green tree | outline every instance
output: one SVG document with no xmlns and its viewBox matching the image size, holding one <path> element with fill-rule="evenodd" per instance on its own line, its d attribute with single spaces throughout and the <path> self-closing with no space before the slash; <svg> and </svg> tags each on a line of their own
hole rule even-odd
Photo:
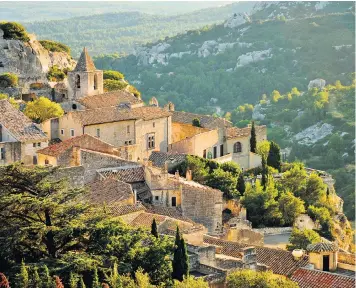
<svg viewBox="0 0 356 288">
<path fill-rule="evenodd" d="M 72 288 L 77 288 L 78 284 L 78 276 L 72 272 L 70 272 L 69 277 L 69 287 Z"/>
<path fill-rule="evenodd" d="M 66 45 L 62 44 L 62 43 L 50 40 L 41 40 L 39 41 L 42 46 L 49 51 L 54 52 L 62 52 L 66 53 L 70 55 L 70 48 Z"/>
<path fill-rule="evenodd" d="M 332 219 L 330 212 L 327 208 L 323 207 L 316 207 L 312 205 L 310 205 L 307 210 L 308 214 L 313 220 L 321 225 L 321 230 L 320 232 L 321 236 L 325 237 L 331 240 L 334 240 L 332 233 L 333 222 Z"/>
<path fill-rule="evenodd" d="M 103 73 L 103 79 L 119 80 L 123 80 L 124 78 L 124 76 L 121 72 L 117 71 L 109 70 L 104 70 Z"/>
<path fill-rule="evenodd" d="M 157 225 L 155 219 L 153 219 L 151 226 L 151 233 L 155 238 L 159 238 L 158 237 Z"/>
<path fill-rule="evenodd" d="M 230 161 L 226 162 L 225 162 L 220 165 L 220 168 L 226 172 L 230 172 L 233 176 L 238 177 L 240 176 L 241 170 L 240 166 L 237 163 Z"/>
<path fill-rule="evenodd" d="M 299 163 L 293 163 L 292 167 L 287 171 L 283 173 L 282 178 L 280 182 L 280 185 L 283 190 L 292 192 L 295 196 L 299 197 L 300 195 L 306 188 L 307 173 L 306 172 L 303 165 Z"/>
<path fill-rule="evenodd" d="M 91 288 L 101 288 L 100 281 L 99 283 L 98 271 L 96 267 L 93 272 L 93 279 Z"/>
<path fill-rule="evenodd" d="M 275 288 L 279 287 L 288 288 L 298 288 L 299 286 L 294 282 L 284 276 L 274 274 L 270 271 L 266 272 L 259 272 L 251 270 L 238 270 L 228 275 L 227 280 L 227 287 L 230 288 L 242 287 L 243 288 Z"/>
<path fill-rule="evenodd" d="M 86 286 L 84 282 L 83 277 L 80 277 L 78 284 L 78 288 L 86 288 Z"/>
<path fill-rule="evenodd" d="M 270 147 L 267 160 L 267 165 L 272 167 L 276 169 L 280 172 L 281 170 L 281 161 L 280 148 L 278 144 L 273 141 L 270 142 Z"/>
<path fill-rule="evenodd" d="M 263 158 L 267 159 L 268 155 L 269 155 L 270 147 L 270 142 L 266 140 L 262 141 L 261 140 L 258 144 L 257 142 L 257 154 L 258 154 Z"/>
<path fill-rule="evenodd" d="M 172 272 L 172 278 L 177 280 L 182 281 L 185 276 L 188 276 L 189 270 L 189 262 L 187 250 L 185 242 L 181 235 L 180 234 L 178 226 L 177 228 L 176 235 L 174 252 L 172 264 L 173 271 Z"/>
<path fill-rule="evenodd" d="M 43 167 L 27 167 L 17 163 L 6 166 L 2 169 L 0 177 L 0 186 L 2 187 L 0 195 L 0 222 L 5 224 L 0 226 L 0 238 L 6 234 L 7 241 L 0 241 L 0 255 L 4 252 L 3 256 L 12 259 L 20 257 L 26 260 L 27 257 L 33 260 L 45 257 L 57 258 L 65 251 L 76 250 L 76 247 L 83 239 L 82 235 L 87 227 L 84 220 L 84 215 L 87 210 L 87 205 L 77 201 L 74 201 L 78 195 L 83 195 L 84 190 L 69 187 L 64 179 L 56 179 L 56 173 L 57 169 L 50 169 Z"/>
<path fill-rule="evenodd" d="M 103 81 L 103 83 L 104 91 L 108 92 L 109 91 L 114 91 L 121 90 L 125 89 L 128 85 L 128 83 L 124 81 L 120 80 L 117 80 L 107 79 Z"/>
<path fill-rule="evenodd" d="M 208 175 L 206 182 L 207 185 L 213 188 L 221 190 L 224 194 L 224 198 L 231 199 L 237 196 L 236 185 L 237 187 L 237 177 L 235 177 L 232 173 L 228 172 L 226 172 L 220 168 L 216 169 L 212 172 L 212 173 Z"/>
<path fill-rule="evenodd" d="M 192 125 L 196 127 L 201 127 L 201 124 L 199 119 L 198 118 L 194 118 L 192 121 Z"/>
<path fill-rule="evenodd" d="M 59 104 L 51 101 L 47 98 L 45 97 L 41 97 L 32 102 L 27 103 L 27 105 L 24 111 L 24 114 L 31 119 L 36 122 L 41 123 L 48 119 L 56 117 L 60 117 L 65 113 Z"/>
<path fill-rule="evenodd" d="M 262 173 L 261 183 L 264 189 L 265 190 L 267 186 L 268 178 L 268 168 L 266 162 L 266 158 L 262 157 L 262 166 L 261 175 Z"/>
<path fill-rule="evenodd" d="M 237 191 L 241 194 L 239 195 L 243 196 L 246 189 L 244 177 L 243 173 L 240 173 L 239 178 L 238 176 L 237 187 Z"/>
<path fill-rule="evenodd" d="M 136 283 L 137 283 L 136 287 L 139 288 L 155 288 L 156 286 L 150 284 L 150 278 L 148 274 L 144 272 L 142 268 L 139 268 L 135 273 Z M 128 287 L 126 286 L 122 285 L 124 286 L 122 287 Z"/>
<path fill-rule="evenodd" d="M 22 260 L 20 268 L 20 272 L 17 276 L 18 279 L 17 282 L 19 286 L 19 288 L 28 288 L 29 286 L 29 278 L 27 268 L 24 261 Z"/>
<path fill-rule="evenodd" d="M 291 251 L 295 249 L 304 249 L 304 251 L 309 244 L 313 244 L 321 241 L 321 239 L 318 233 L 312 230 L 306 229 L 300 230 L 296 228 L 294 228 L 290 236 L 289 241 L 289 245 L 288 243 L 287 248 L 290 252 Z"/>
<path fill-rule="evenodd" d="M 117 262 L 114 262 L 114 264 L 110 272 L 110 274 L 111 275 L 107 276 L 108 285 L 109 284 L 111 288 L 119 288 L 121 287 L 120 280 L 120 276 L 118 272 L 118 267 Z"/>
<path fill-rule="evenodd" d="M 253 120 L 252 123 L 251 129 L 250 142 L 250 151 L 254 153 L 256 153 L 256 152 L 257 146 L 256 148 L 257 142 L 256 137 L 255 124 Z"/>
<path fill-rule="evenodd" d="M 282 97 L 280 94 L 280 92 L 276 90 L 274 90 L 271 94 L 271 98 L 273 103 L 277 103 Z"/>
<path fill-rule="evenodd" d="M 287 192 L 282 194 L 278 201 L 279 203 L 279 209 L 281 212 L 283 217 L 282 217 L 286 225 L 293 225 L 294 222 L 298 215 L 299 215 L 305 212 L 304 203 L 300 198 L 296 197 L 290 192 Z"/>
<path fill-rule="evenodd" d="M 42 282 L 43 288 L 52 288 L 53 284 L 52 286 L 52 281 L 49 271 L 48 267 L 45 264 L 43 267 L 43 271 Z"/>
<path fill-rule="evenodd" d="M 322 204 L 326 203 L 326 186 L 320 176 L 319 177 L 316 173 L 312 173 L 309 177 L 307 181 L 306 188 L 303 192 L 299 194 L 300 198 L 304 200 L 307 206 L 315 204 L 323 205 Z"/>
<path fill-rule="evenodd" d="M 38 267 L 34 267 L 33 269 L 32 282 L 32 286 L 35 288 L 42 288 L 42 282 L 38 272 Z"/>
</svg>

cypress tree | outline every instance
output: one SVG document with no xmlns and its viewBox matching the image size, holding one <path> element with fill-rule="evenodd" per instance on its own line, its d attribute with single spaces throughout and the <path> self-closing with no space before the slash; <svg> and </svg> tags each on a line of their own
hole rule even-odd
<svg viewBox="0 0 356 288">
<path fill-rule="evenodd" d="M 18 282 L 19 288 L 27 288 L 29 285 L 29 281 L 27 267 L 25 265 L 24 261 L 22 260 L 20 268 L 20 274 L 18 274 Z"/>
<path fill-rule="evenodd" d="M 93 273 L 93 277 L 92 288 L 101 288 L 99 280 L 97 268 L 95 268 Z"/>
<path fill-rule="evenodd" d="M 80 279 L 78 283 L 78 288 L 86 288 L 83 278 L 84 277 L 80 277 Z"/>
<path fill-rule="evenodd" d="M 175 247 L 178 247 L 180 243 L 180 239 L 181 239 L 179 227 L 177 225 L 176 230 L 175 245 Z"/>
<path fill-rule="evenodd" d="M 69 287 L 72 288 L 77 288 L 78 283 L 78 279 L 76 275 L 75 274 L 71 272 L 69 278 Z"/>
<path fill-rule="evenodd" d="M 43 288 L 51 288 L 53 287 L 52 282 L 51 276 L 50 276 L 48 267 L 45 264 L 43 267 L 44 272 L 43 281 Z"/>
<path fill-rule="evenodd" d="M 281 159 L 280 148 L 278 144 L 272 141 L 270 143 L 270 148 L 267 160 L 268 167 L 269 166 L 273 167 L 279 171 L 281 171 Z"/>
<path fill-rule="evenodd" d="M 187 249 L 184 239 L 181 236 L 179 232 L 179 228 L 177 227 L 175 246 L 173 259 L 172 264 L 173 271 L 172 272 L 172 278 L 181 281 L 183 281 L 184 276 L 188 276 L 189 272 L 189 260 L 188 256 Z"/>
<path fill-rule="evenodd" d="M 262 176 L 261 183 L 263 187 L 263 190 L 266 190 L 268 178 L 268 173 L 267 169 L 266 160 L 263 156 L 262 159 Z"/>
<path fill-rule="evenodd" d="M 244 178 L 243 173 L 240 173 L 237 183 L 237 189 L 240 193 L 242 197 L 243 196 L 246 188 Z"/>
<path fill-rule="evenodd" d="M 34 267 L 33 275 L 32 277 L 33 287 L 36 288 L 42 288 L 42 285 L 40 277 L 38 273 L 38 268 L 36 267 Z"/>
<path fill-rule="evenodd" d="M 159 238 L 158 237 L 157 225 L 155 219 L 153 219 L 153 221 L 151 225 L 151 233 L 155 238 Z"/>
<path fill-rule="evenodd" d="M 182 252 L 182 264 L 183 276 L 188 277 L 189 275 L 189 258 L 187 250 L 187 247 L 185 242 L 182 236 L 181 240 L 181 244 L 180 248 Z"/>
<path fill-rule="evenodd" d="M 254 121 L 252 121 L 251 131 L 250 140 L 250 151 L 254 153 L 256 153 L 257 142 L 256 139 L 256 134 Z"/>
</svg>

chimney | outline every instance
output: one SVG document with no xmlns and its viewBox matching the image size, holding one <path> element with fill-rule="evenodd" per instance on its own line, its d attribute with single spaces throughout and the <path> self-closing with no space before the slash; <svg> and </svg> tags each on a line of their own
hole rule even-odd
<svg viewBox="0 0 356 288">
<path fill-rule="evenodd" d="M 81 159 L 80 147 L 73 146 L 72 149 L 72 155 L 71 159 L 70 166 L 77 166 L 81 165 L 81 161 L 80 157 Z"/>
<path fill-rule="evenodd" d="M 136 189 L 133 190 L 134 196 L 134 205 L 138 204 L 137 203 L 137 193 Z"/>
<path fill-rule="evenodd" d="M 188 181 L 192 181 L 192 170 L 188 169 L 186 172 L 186 180 Z"/>
<path fill-rule="evenodd" d="M 168 165 L 169 167 L 168 162 L 167 160 L 164 165 L 164 169 L 167 174 L 168 172 Z"/>
<path fill-rule="evenodd" d="M 180 177 L 178 169 L 175 173 L 175 177 L 178 181 Z"/>
</svg>

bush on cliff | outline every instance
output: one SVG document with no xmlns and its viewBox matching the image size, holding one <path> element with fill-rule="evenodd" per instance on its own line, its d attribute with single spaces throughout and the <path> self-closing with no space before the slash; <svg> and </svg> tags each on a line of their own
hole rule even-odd
<svg viewBox="0 0 356 288">
<path fill-rule="evenodd" d="M 39 41 L 43 47 L 49 51 L 54 52 L 66 52 L 64 53 L 70 54 L 70 48 L 62 43 L 49 40 L 42 40 L 40 41 Z"/>
<path fill-rule="evenodd" d="M 0 22 L 0 29 L 3 30 L 4 34 L 4 39 L 8 39 L 19 40 L 26 42 L 28 42 L 30 39 L 25 29 L 21 24 L 14 22 Z"/>
<path fill-rule="evenodd" d="M 15 87 L 18 85 L 18 76 L 16 74 L 12 73 L 2 73 L 4 74 L 0 74 L 0 88 Z"/>
</svg>

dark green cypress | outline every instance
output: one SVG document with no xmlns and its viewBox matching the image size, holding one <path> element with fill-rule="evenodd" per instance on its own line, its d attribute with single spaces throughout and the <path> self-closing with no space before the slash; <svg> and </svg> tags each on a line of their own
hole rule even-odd
<svg viewBox="0 0 356 288">
<path fill-rule="evenodd" d="M 184 260 L 186 256 L 182 254 L 184 254 L 184 247 L 181 245 L 184 244 L 185 246 L 184 239 L 182 242 L 181 234 L 180 236 L 178 225 L 177 227 L 176 236 L 174 252 L 172 264 L 172 278 L 176 280 L 182 281 L 185 274 L 185 260 Z"/>
<path fill-rule="evenodd" d="M 252 121 L 251 131 L 250 140 L 250 151 L 254 153 L 256 153 L 257 142 L 256 139 L 256 134 L 254 121 Z"/>
<path fill-rule="evenodd" d="M 93 277 L 92 288 L 101 288 L 101 286 L 99 280 L 97 268 L 95 268 L 93 272 Z"/>
<path fill-rule="evenodd" d="M 280 148 L 278 144 L 272 141 L 270 143 L 270 150 L 268 155 L 267 162 L 268 166 L 269 166 L 273 167 L 279 171 L 281 171 L 281 159 Z"/>
<path fill-rule="evenodd" d="M 159 238 L 158 237 L 157 225 L 155 219 L 153 219 L 151 226 L 151 233 L 155 238 Z"/>
<path fill-rule="evenodd" d="M 244 178 L 243 173 L 241 172 L 238 179 L 237 184 L 237 189 L 239 192 L 241 196 L 243 196 L 246 188 Z"/>
<path fill-rule="evenodd" d="M 182 252 L 181 251 L 182 259 L 182 268 L 183 276 L 188 277 L 189 275 L 189 258 L 187 250 L 187 247 L 185 242 L 183 238 L 183 236 L 181 239 L 180 248 Z"/>
</svg>

